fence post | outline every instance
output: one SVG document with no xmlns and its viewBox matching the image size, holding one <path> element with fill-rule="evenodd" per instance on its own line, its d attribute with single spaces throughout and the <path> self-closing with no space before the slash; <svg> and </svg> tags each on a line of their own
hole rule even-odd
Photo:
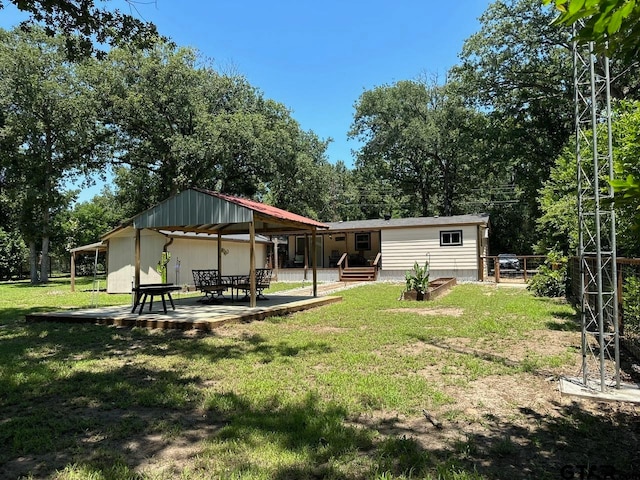
<svg viewBox="0 0 640 480">
<path fill-rule="evenodd" d="M 624 319 L 623 310 L 624 306 L 623 295 L 623 280 L 622 265 L 618 263 L 617 268 L 617 290 L 618 312 L 618 330 L 620 336 L 624 335 Z"/>
</svg>

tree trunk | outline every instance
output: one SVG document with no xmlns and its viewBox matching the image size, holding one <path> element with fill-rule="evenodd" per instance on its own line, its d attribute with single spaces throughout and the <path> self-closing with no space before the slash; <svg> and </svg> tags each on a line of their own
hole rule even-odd
<svg viewBox="0 0 640 480">
<path fill-rule="evenodd" d="M 37 253 L 35 240 L 29 240 L 30 266 L 30 279 L 32 284 L 36 284 L 39 282 L 37 262 L 38 257 Z"/>
<path fill-rule="evenodd" d="M 43 236 L 42 241 L 42 253 L 40 269 L 40 280 L 42 284 L 48 282 L 49 268 L 50 259 L 49 256 L 49 236 Z"/>
</svg>

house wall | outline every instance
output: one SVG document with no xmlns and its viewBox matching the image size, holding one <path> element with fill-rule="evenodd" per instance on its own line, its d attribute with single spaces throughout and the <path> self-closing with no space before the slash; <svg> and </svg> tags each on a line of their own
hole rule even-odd
<svg viewBox="0 0 640 480">
<path fill-rule="evenodd" d="M 192 269 L 217 268 L 217 239 L 174 237 L 174 241 L 166 248 L 172 256 L 167 266 L 167 282 L 172 283 L 193 286 Z M 109 238 L 108 258 L 107 293 L 131 293 L 135 272 L 135 229 L 128 228 Z M 165 235 L 149 230 L 141 230 L 141 265 L 140 284 L 161 282 L 161 276 L 156 270 L 164 246 L 168 239 Z M 222 246 L 229 253 L 222 256 L 222 274 L 241 274 L 248 273 L 250 269 L 250 243 L 241 241 L 227 240 L 223 236 Z M 267 245 L 263 243 L 256 243 L 256 266 L 260 268 L 266 264 Z M 180 268 L 175 270 L 179 260 Z"/>
<path fill-rule="evenodd" d="M 173 283 L 186 284 L 192 286 L 194 285 L 192 270 L 197 269 L 220 269 L 222 275 L 230 275 L 247 274 L 250 270 L 250 246 L 249 242 L 226 240 L 223 236 L 222 246 L 228 253 L 222 255 L 222 266 L 218 268 L 217 239 L 205 238 L 194 239 L 190 238 L 175 238 L 173 243 L 167 249 L 171 254 L 171 259 L 168 265 L 168 280 Z M 255 258 L 257 269 L 266 266 L 267 256 L 267 246 L 263 243 L 256 243 Z M 180 269 L 179 282 L 175 278 L 175 267 L 179 259 Z"/>
<path fill-rule="evenodd" d="M 427 259 L 429 261 L 431 278 L 442 277 L 455 277 L 461 280 L 478 280 L 479 255 L 478 240 L 479 236 L 477 224 L 467 226 L 447 226 L 386 229 L 382 231 L 382 268 L 380 272 L 380 279 L 404 279 L 405 272 L 411 269 L 416 261 L 422 266 Z M 450 246 L 440 246 L 440 231 L 462 230 L 462 245 Z"/>
</svg>

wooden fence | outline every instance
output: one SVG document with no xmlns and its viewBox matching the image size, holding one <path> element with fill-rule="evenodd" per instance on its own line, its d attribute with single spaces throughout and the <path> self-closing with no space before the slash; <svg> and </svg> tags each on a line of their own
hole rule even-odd
<svg viewBox="0 0 640 480">
<path fill-rule="evenodd" d="M 526 283 L 530 277 L 536 274 L 540 266 L 546 261 L 546 255 L 519 255 L 515 257 L 519 263 L 519 267 L 517 268 L 500 266 L 499 256 L 492 256 L 480 257 L 481 265 L 480 263 L 481 281 L 494 281 L 497 283 L 503 282 L 508 283 Z"/>
</svg>

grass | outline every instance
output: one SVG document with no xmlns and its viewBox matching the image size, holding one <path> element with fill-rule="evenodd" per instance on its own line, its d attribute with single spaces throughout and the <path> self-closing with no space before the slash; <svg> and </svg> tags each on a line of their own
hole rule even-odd
<svg viewBox="0 0 640 480">
<path fill-rule="evenodd" d="M 408 431 L 394 427 L 389 434 L 382 426 L 399 418 L 422 418 L 423 410 L 442 412 L 442 418 L 452 423 L 473 421 L 473 416 L 457 408 L 455 392 L 466 389 L 479 379 L 498 376 L 536 375 L 541 370 L 572 365 L 577 353 L 547 355 L 531 351 L 520 361 L 507 360 L 504 354 L 513 342 L 525 341 L 532 332 L 558 330 L 574 313 L 570 306 L 534 297 L 524 290 L 487 288 L 476 285 L 459 285 L 450 294 L 430 303 L 428 308 L 459 309 L 461 315 L 418 315 L 409 302 L 397 302 L 399 285 L 377 284 L 342 292 L 344 301 L 287 317 L 227 327 L 211 334 L 48 323 L 24 324 L 24 315 L 35 310 L 89 306 L 93 300 L 84 283 L 72 295 L 63 280 L 39 287 L 17 284 L 0 284 L 0 412 L 0 474 L 64 480 L 84 478 L 106 479 L 223 478 L 262 479 L 280 478 L 389 479 L 422 478 L 467 480 L 492 477 L 491 470 L 479 473 L 473 459 L 483 454 L 501 459 L 517 454 L 518 446 L 505 431 L 486 449 L 477 438 L 453 439 L 449 447 L 428 448 Z M 130 296 L 100 294 L 100 305 L 130 302 Z M 433 368 L 435 377 L 424 372 Z"/>
</svg>

